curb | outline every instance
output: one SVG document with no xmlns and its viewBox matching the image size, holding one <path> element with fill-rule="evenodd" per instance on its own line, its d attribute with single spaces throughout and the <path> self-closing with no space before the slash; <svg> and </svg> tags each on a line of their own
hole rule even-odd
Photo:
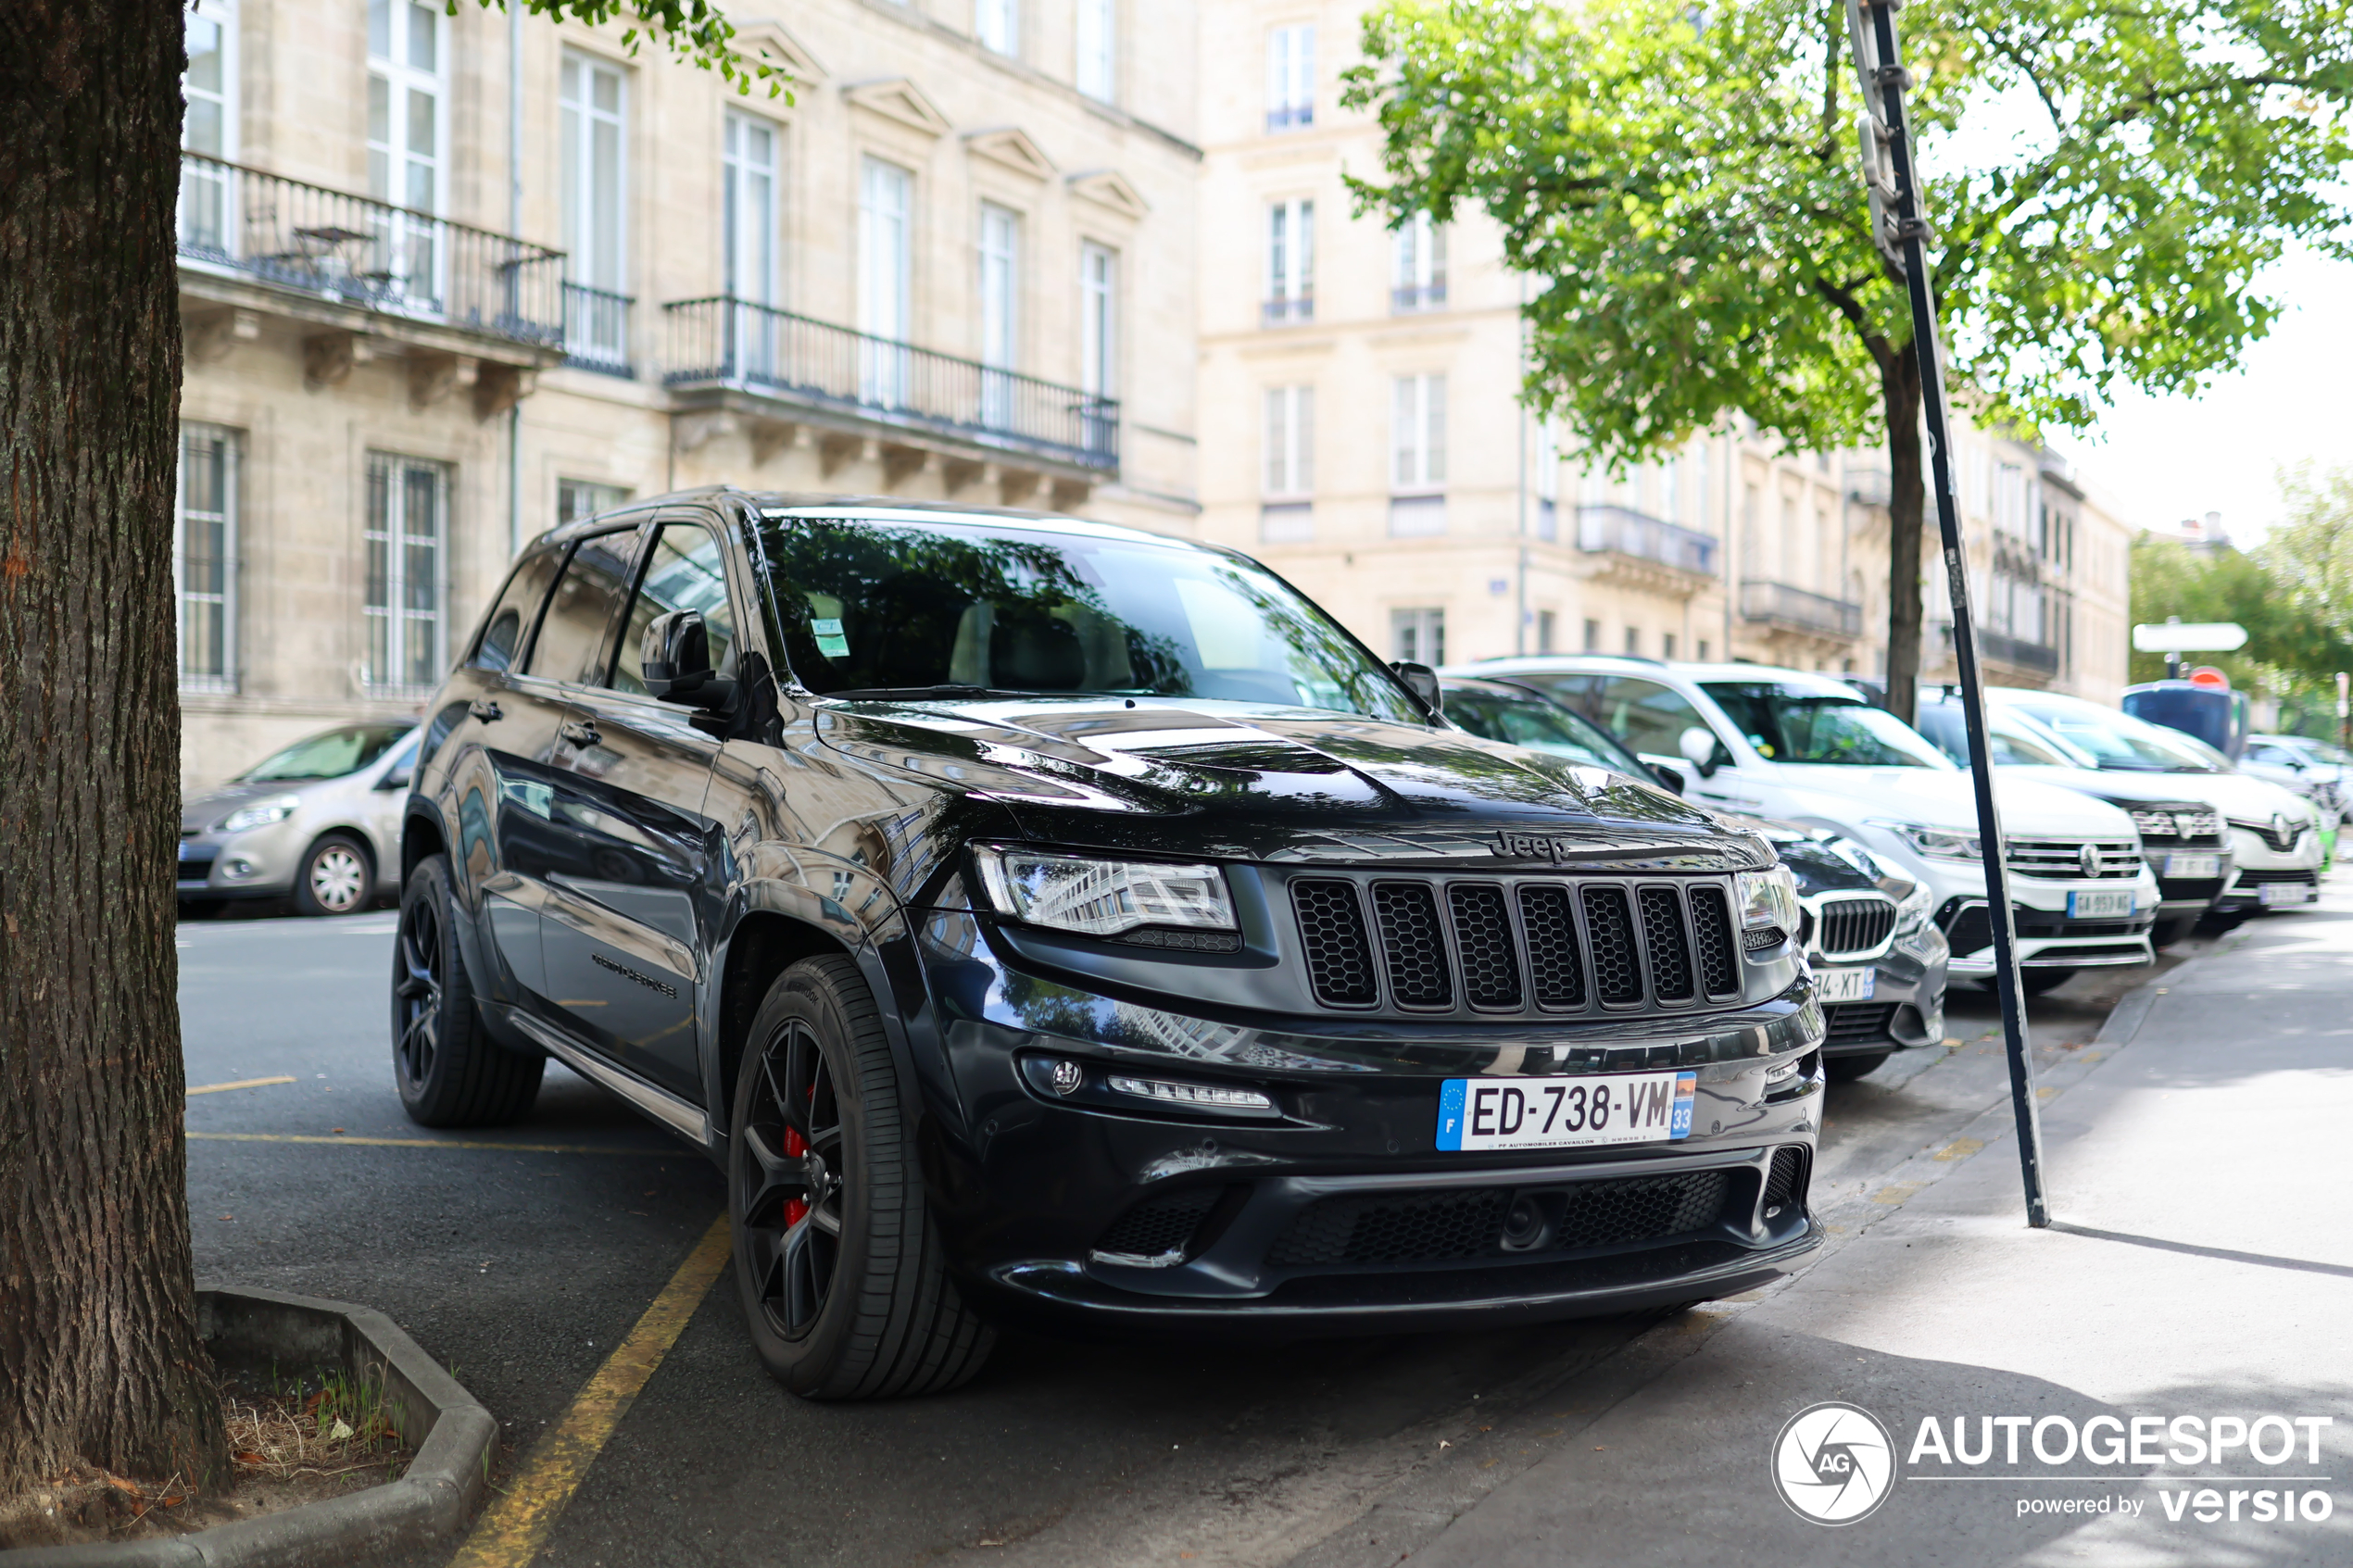
<svg viewBox="0 0 2353 1568">
<path fill-rule="evenodd" d="M 499 1428 L 492 1415 L 383 1312 L 348 1303 L 266 1290 L 200 1285 L 196 1294 L 199 1331 L 216 1359 L 266 1359 L 341 1368 L 383 1384 L 393 1425 L 418 1446 L 415 1457 L 399 1479 L 359 1492 L 171 1538 L 38 1548 L 9 1554 L 9 1562 L 28 1568 L 285 1568 L 454 1539 L 481 1500 Z"/>
</svg>

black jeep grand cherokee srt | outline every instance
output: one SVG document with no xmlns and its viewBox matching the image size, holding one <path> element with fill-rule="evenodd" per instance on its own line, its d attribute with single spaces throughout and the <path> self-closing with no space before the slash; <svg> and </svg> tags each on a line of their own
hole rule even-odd
<svg viewBox="0 0 2353 1568">
<path fill-rule="evenodd" d="M 712 490 L 563 526 L 531 545 L 432 705 L 407 811 L 392 1012 L 396 1073 L 409 1113 L 429 1126 L 492 1123 L 524 1114 L 550 1054 L 704 1149 L 726 1172 L 739 1290 L 765 1365 L 802 1395 L 851 1399 L 950 1388 L 978 1370 L 998 1319 L 1293 1336 L 1551 1319 L 1730 1295 L 1781 1273 L 1820 1240 L 1805 1201 L 1821 1102 L 1822 1014 L 1798 947 L 1795 895 L 1770 846 L 1623 773 L 1471 737 L 1443 721 L 1427 670 L 1388 667 L 1282 581 L 1239 554 L 1068 518 Z"/>
</svg>

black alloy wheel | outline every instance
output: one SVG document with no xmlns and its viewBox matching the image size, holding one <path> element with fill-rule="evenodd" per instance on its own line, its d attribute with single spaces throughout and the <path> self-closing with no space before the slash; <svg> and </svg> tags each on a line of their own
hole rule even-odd
<svg viewBox="0 0 2353 1568">
<path fill-rule="evenodd" d="M 726 1168 L 738 1292 L 755 1349 L 770 1374 L 798 1395 L 816 1399 L 862 1399 L 942 1392 L 977 1374 L 994 1344 L 994 1331 L 964 1304 L 946 1268 L 945 1248 L 930 1214 L 913 1135 L 902 1110 L 898 1069 L 872 993 L 852 959 L 829 955 L 796 962 L 773 983 L 749 1031 L 730 1110 Z"/>
<path fill-rule="evenodd" d="M 434 1128 L 509 1123 L 530 1110 L 544 1074 L 545 1057 L 507 1050 L 490 1037 L 481 1019 L 454 927 L 455 913 L 446 857 L 435 855 L 419 862 L 404 885 L 391 976 L 391 1030 L 396 1077 L 405 1110 L 412 1121 Z"/>
<path fill-rule="evenodd" d="M 813 1327 L 830 1292 L 840 1255 L 845 1201 L 842 1169 L 845 1156 L 841 1104 L 822 1048 L 808 1023 L 795 1018 L 761 1051 L 755 1098 L 747 1108 L 737 1209 L 751 1291 L 773 1331 L 788 1339 L 801 1339 Z"/>
</svg>

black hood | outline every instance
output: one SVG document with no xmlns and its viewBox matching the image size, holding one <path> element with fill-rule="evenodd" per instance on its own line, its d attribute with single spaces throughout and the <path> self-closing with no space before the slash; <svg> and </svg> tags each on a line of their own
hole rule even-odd
<svg viewBox="0 0 2353 1568">
<path fill-rule="evenodd" d="M 1698 871 L 1768 865 L 1769 849 L 1650 783 L 1443 728 L 1430 729 L 1312 710 L 1164 699 L 1092 698 L 830 704 L 817 721 L 824 743 L 849 756 L 1000 802 L 1031 841 L 1255 860 L 1455 859 L 1468 856 Z"/>
<path fill-rule="evenodd" d="M 1727 814 L 1724 820 L 1735 826 L 1752 831 L 1771 844 L 1792 873 L 1803 897 L 1836 891 L 1879 891 L 1899 900 L 1916 885 L 1910 879 L 1894 875 L 1862 846 L 1835 833 L 1780 821 Z"/>
</svg>

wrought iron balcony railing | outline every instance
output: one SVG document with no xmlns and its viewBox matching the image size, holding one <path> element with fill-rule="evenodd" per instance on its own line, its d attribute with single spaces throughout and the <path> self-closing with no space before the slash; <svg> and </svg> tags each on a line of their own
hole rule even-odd
<svg viewBox="0 0 2353 1568">
<path fill-rule="evenodd" d="M 1311 292 L 1283 297 L 1272 298 L 1262 302 L 1262 325 L 1271 327 L 1309 322 L 1315 319 L 1315 298 Z"/>
<path fill-rule="evenodd" d="M 1617 505 L 1579 506 L 1578 510 L 1578 546 L 1583 552 L 1612 553 L 1654 562 L 1691 574 L 1715 575 L 1717 541 L 1712 537 Z"/>
<path fill-rule="evenodd" d="M 733 297 L 716 296 L 671 303 L 663 307 L 667 325 L 666 384 L 679 386 L 701 383 L 733 384 L 982 446 L 1029 453 L 1107 472 L 1119 467 L 1120 405 L 1111 398 Z"/>
<path fill-rule="evenodd" d="M 1391 291 L 1391 308 L 1393 314 L 1418 313 L 1444 308 L 1448 299 L 1448 285 L 1442 279 L 1427 284 L 1394 286 Z"/>
<path fill-rule="evenodd" d="M 1776 624 L 1803 631 L 1840 637 L 1856 637 L 1861 632 L 1862 606 L 1778 582 L 1749 580 L 1741 583 L 1741 612 L 1744 620 Z"/>
<path fill-rule="evenodd" d="M 564 339 L 560 252 L 412 209 L 182 151 L 177 250 L 184 263 L 222 270 L 342 303 L 543 346 L 558 346 Z"/>
<path fill-rule="evenodd" d="M 635 367 L 630 357 L 630 319 L 635 301 L 633 297 L 567 281 L 563 285 L 564 345 L 567 365 L 623 378 L 635 377 Z"/>
<path fill-rule="evenodd" d="M 2058 673 L 2061 663 L 2060 650 L 2056 646 L 1981 625 L 1974 629 L 1981 659 L 2048 677 Z M 1943 650 L 1949 656 L 1953 649 L 1953 628 L 1948 621 L 1934 623 Z"/>
</svg>

